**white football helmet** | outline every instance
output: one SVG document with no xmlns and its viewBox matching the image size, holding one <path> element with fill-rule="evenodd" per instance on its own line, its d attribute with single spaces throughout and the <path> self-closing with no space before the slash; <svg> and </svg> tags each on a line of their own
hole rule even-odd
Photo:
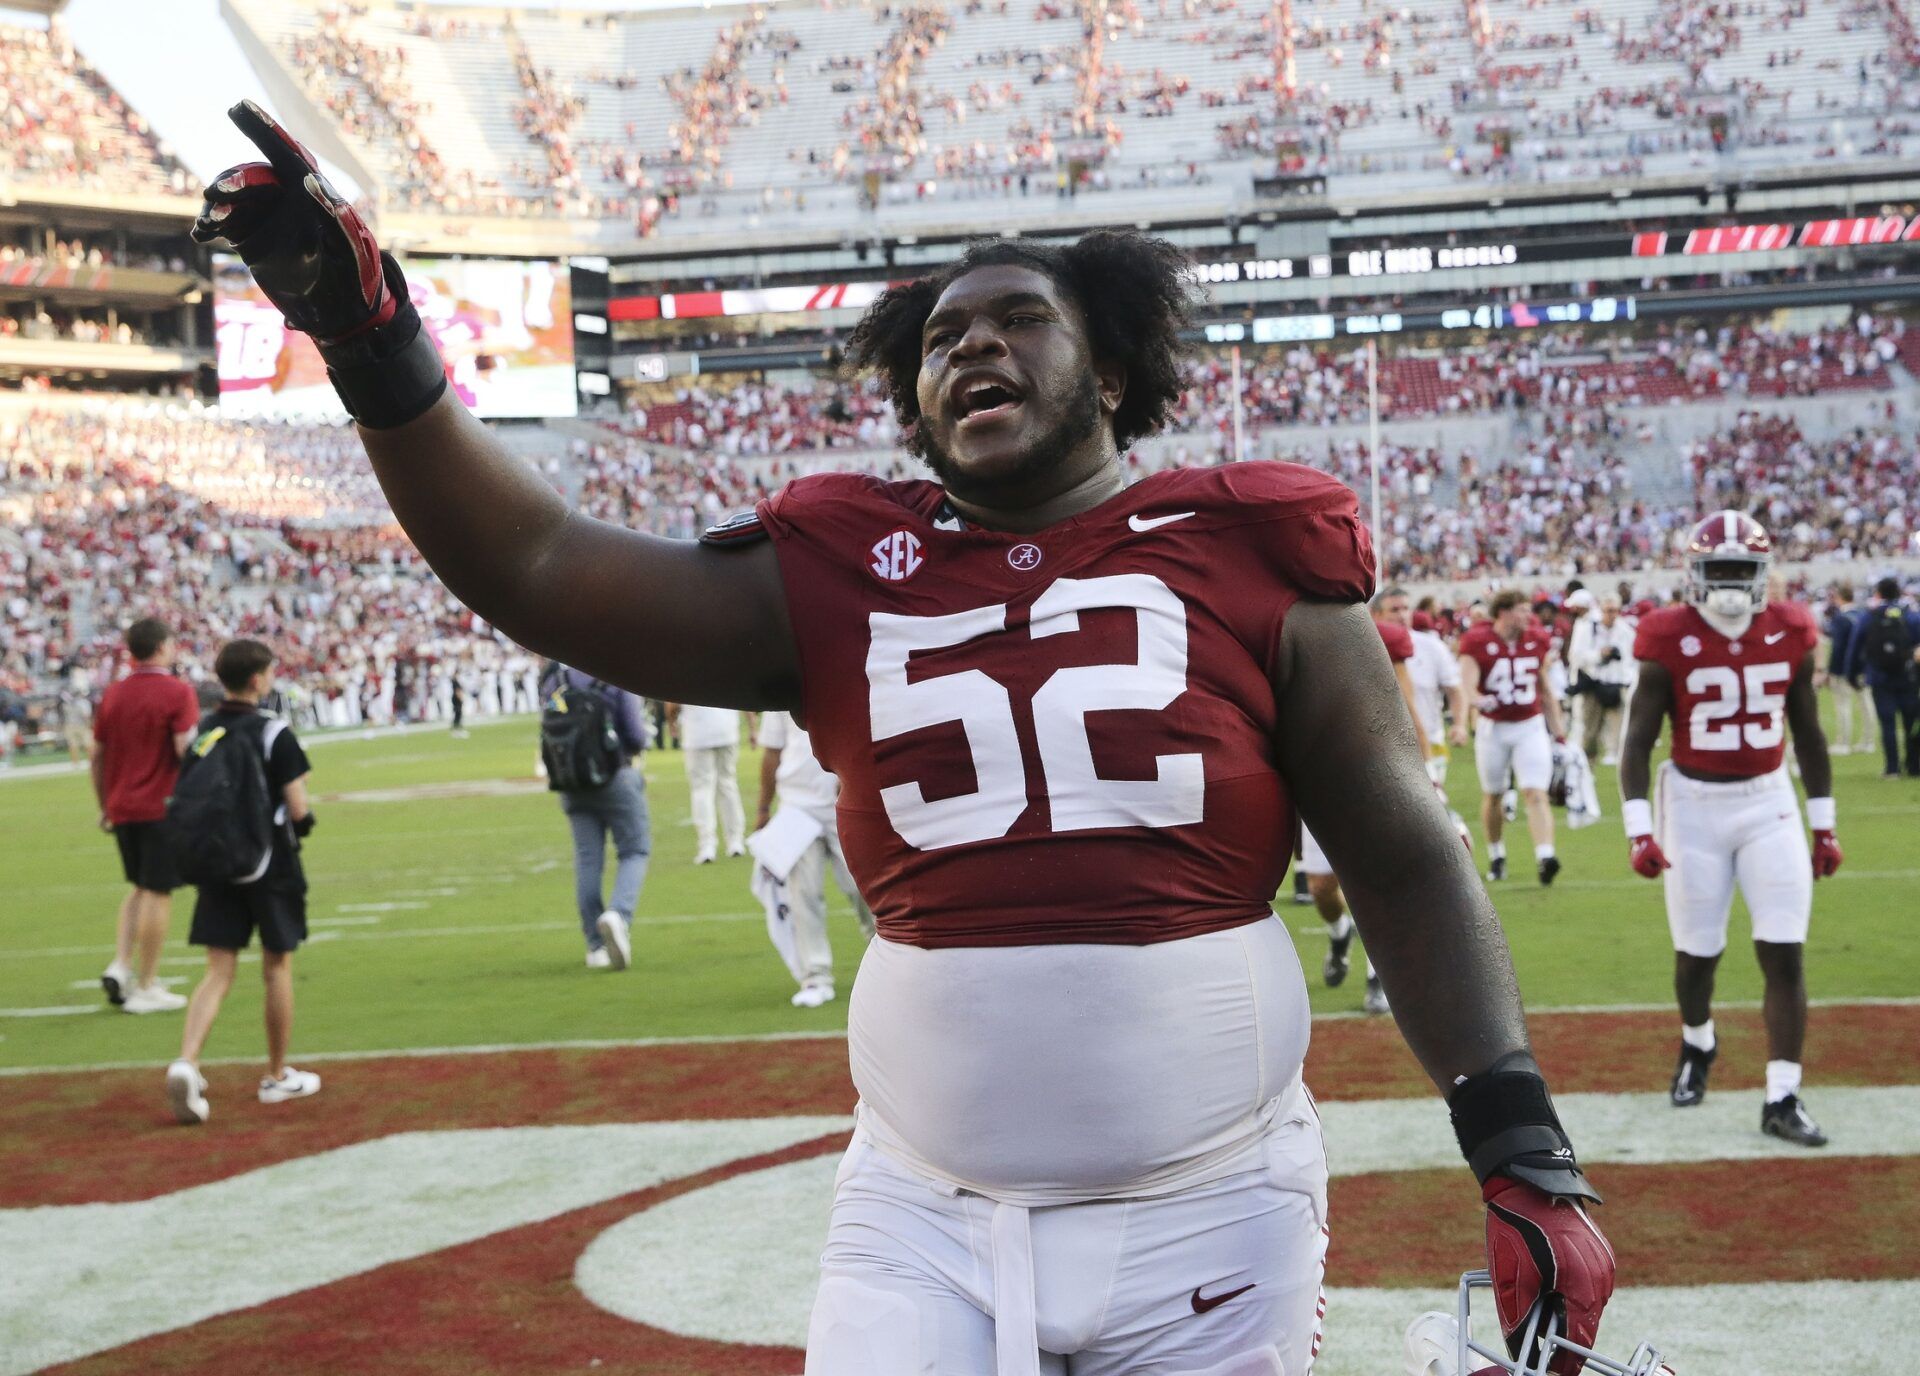
<svg viewBox="0 0 1920 1376">
<path fill-rule="evenodd" d="M 1550 1376 L 1549 1365 L 1558 1354 L 1571 1353 L 1584 1361 L 1581 1370 L 1603 1376 L 1675 1376 L 1674 1370 L 1650 1344 L 1641 1343 L 1625 1362 L 1609 1358 L 1558 1335 L 1556 1322 L 1549 1320 L 1543 1333 L 1540 1329 L 1542 1312 L 1538 1305 L 1531 1314 L 1521 1348 L 1523 1358 L 1509 1357 L 1497 1332 L 1491 1347 L 1475 1340 L 1471 1330 L 1471 1296 L 1474 1289 L 1493 1287 L 1488 1271 L 1482 1270 L 1464 1273 L 1459 1284 L 1456 1314 L 1428 1311 L 1412 1321 L 1405 1335 L 1406 1370 L 1409 1376 Z"/>
<path fill-rule="evenodd" d="M 1688 599 L 1696 606 L 1730 619 L 1750 616 L 1766 605 L 1768 576 L 1773 560 L 1771 541 L 1765 529 L 1749 515 L 1725 509 L 1700 521 L 1690 536 L 1686 550 Z"/>
</svg>

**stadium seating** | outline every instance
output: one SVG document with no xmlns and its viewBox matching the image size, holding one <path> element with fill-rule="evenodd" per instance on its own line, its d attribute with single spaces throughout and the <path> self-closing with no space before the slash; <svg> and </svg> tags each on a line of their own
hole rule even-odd
<svg viewBox="0 0 1920 1376">
<path fill-rule="evenodd" d="M 127 193 L 187 194 L 199 188 L 143 118 L 77 54 L 57 16 L 45 30 L 0 25 L 0 158 L 0 179 Z"/>
<path fill-rule="evenodd" d="M 644 232 L 698 233 L 716 216 L 777 220 L 824 209 L 852 223 L 873 207 L 904 221 L 961 200 L 1095 193 L 1152 198 L 1161 187 L 1199 183 L 1244 189 L 1253 175 L 1292 171 L 1356 189 L 1385 172 L 1401 187 L 1459 182 L 1589 180 L 1900 157 L 1919 116 L 1899 64 L 1905 9 L 1843 4 L 1726 7 L 1701 0 L 1480 0 L 1441 12 L 1384 9 L 1365 0 L 966 0 L 960 5 L 852 3 L 646 14 L 515 13 L 511 18 L 443 17 L 371 3 L 317 9 L 299 0 L 237 0 L 233 9 L 359 151 L 390 205 L 472 213 L 630 219 Z"/>
</svg>

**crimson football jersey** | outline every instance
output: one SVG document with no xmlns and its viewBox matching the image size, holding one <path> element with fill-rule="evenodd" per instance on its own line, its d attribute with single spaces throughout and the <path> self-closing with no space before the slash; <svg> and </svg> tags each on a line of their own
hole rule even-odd
<svg viewBox="0 0 1920 1376">
<path fill-rule="evenodd" d="M 1792 603 L 1771 603 L 1757 613 L 1748 629 L 1735 641 L 1715 629 L 1693 605 L 1671 606 L 1650 613 L 1640 621 L 1635 638 L 1635 658 L 1660 664 L 1671 678 L 1672 759 L 1689 773 L 1740 779 L 1764 776 L 1780 768 L 1784 757 L 1786 692 L 1799 666 L 1817 645 L 1818 633 L 1810 610 Z"/>
<path fill-rule="evenodd" d="M 1371 596 L 1373 555 L 1351 491 L 1333 478 L 1297 465 L 1254 462 L 1155 474 L 1091 510 L 1029 535 L 970 528 L 953 516 L 937 483 L 830 474 L 797 479 L 757 510 L 775 544 L 801 660 L 803 719 L 821 762 L 840 778 L 839 827 L 849 865 L 886 939 L 927 947 L 1084 943 L 1145 944 L 1193 936 L 1262 919 L 1286 870 L 1294 821 L 1272 740 L 1278 714 L 1272 682 L 1286 612 L 1302 596 L 1356 603 Z"/>
<path fill-rule="evenodd" d="M 1523 630 L 1518 640 L 1511 643 L 1498 634 L 1491 621 L 1481 621 L 1471 626 L 1461 639 L 1458 653 L 1471 657 L 1479 667 L 1479 692 L 1482 703 L 1491 699 L 1493 706 L 1480 706 L 1480 715 L 1492 721 L 1524 721 L 1544 712 L 1545 671 L 1551 645 L 1547 630 L 1536 623 Z"/>
</svg>

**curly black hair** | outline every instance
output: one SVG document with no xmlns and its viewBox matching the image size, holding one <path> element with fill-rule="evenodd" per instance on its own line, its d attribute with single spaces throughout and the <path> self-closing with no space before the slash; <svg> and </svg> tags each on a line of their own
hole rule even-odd
<svg viewBox="0 0 1920 1376">
<path fill-rule="evenodd" d="M 909 451 L 924 457 L 917 392 L 924 324 L 943 292 L 962 275 L 985 266 L 1016 265 L 1044 273 L 1077 302 L 1087 323 L 1090 351 L 1095 358 L 1117 363 L 1125 369 L 1126 387 L 1112 422 L 1116 445 L 1122 451 L 1168 422 L 1183 392 L 1181 335 L 1198 300 L 1190 258 L 1168 240 L 1132 231 L 1100 230 L 1063 246 L 1005 239 L 976 239 L 958 259 L 928 276 L 890 288 L 870 306 L 848 338 L 847 361 L 855 371 L 876 373 L 884 383 Z"/>
</svg>

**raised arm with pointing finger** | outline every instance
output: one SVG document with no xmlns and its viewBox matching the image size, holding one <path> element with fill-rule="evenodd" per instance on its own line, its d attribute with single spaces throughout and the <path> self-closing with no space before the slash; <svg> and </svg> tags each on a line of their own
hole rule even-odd
<svg viewBox="0 0 1920 1376">
<path fill-rule="evenodd" d="M 192 237 L 231 245 L 291 327 L 313 336 L 342 401 L 355 420 L 387 500 L 411 540 L 459 600 L 522 645 L 648 696 L 746 708 L 786 708 L 798 705 L 798 661 L 773 548 L 765 542 L 733 549 L 662 539 L 594 520 L 572 510 L 536 470 L 511 456 L 449 390 L 442 361 L 414 306 L 398 263 L 379 250 L 365 220 L 333 190 L 306 149 L 249 100 L 228 113 L 267 159 L 230 168 L 210 185 Z"/>
</svg>

